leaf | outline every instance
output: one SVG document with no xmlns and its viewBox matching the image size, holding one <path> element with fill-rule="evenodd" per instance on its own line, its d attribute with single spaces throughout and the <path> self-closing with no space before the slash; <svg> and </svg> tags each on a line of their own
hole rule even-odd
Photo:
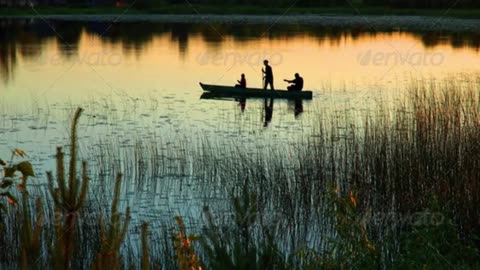
<svg viewBox="0 0 480 270">
<path fill-rule="evenodd" d="M 6 179 L 8 180 L 3 180 L 0 184 L 0 188 L 5 189 L 12 185 L 14 183 L 12 182 L 14 181 L 10 180 Z"/>
<path fill-rule="evenodd" d="M 16 169 L 15 165 L 14 167 L 4 167 L 4 176 L 7 178 L 13 178 L 15 175 Z"/>
<path fill-rule="evenodd" d="M 8 164 L 2 159 L 0 159 L 0 164 L 1 166 L 5 166 Z"/>
<path fill-rule="evenodd" d="M 25 151 L 17 148 L 13 150 L 13 153 L 14 155 L 22 157 L 22 158 L 26 156 L 28 157 L 28 156 Z"/>
<path fill-rule="evenodd" d="M 16 165 L 18 171 L 20 171 L 24 177 L 28 176 L 32 176 L 35 177 L 35 175 L 32 164 L 29 162 L 27 160 Z"/>
</svg>

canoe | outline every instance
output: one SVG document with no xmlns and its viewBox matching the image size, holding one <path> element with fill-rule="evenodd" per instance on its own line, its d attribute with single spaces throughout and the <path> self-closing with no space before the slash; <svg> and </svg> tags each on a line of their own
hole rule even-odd
<svg viewBox="0 0 480 270">
<path fill-rule="evenodd" d="M 229 96 L 250 97 L 274 98 L 293 99 L 312 99 L 313 95 L 311 91 L 305 91 L 295 92 L 283 90 L 267 90 L 256 88 L 239 88 L 228 86 L 215 85 L 211 85 L 200 83 L 200 85 L 204 91 L 221 95 Z"/>
</svg>

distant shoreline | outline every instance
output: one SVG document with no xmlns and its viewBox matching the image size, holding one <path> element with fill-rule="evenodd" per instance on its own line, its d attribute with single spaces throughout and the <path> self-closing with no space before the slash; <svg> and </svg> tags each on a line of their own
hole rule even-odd
<svg viewBox="0 0 480 270">
<path fill-rule="evenodd" d="M 402 16 L 390 15 L 386 16 L 372 15 L 287 15 L 283 16 L 279 15 L 218 15 L 214 14 L 196 15 L 189 14 L 183 15 L 155 14 L 111 14 L 99 15 L 101 14 L 89 15 L 72 14 L 68 15 L 0 15 L 0 19 L 44 19 L 53 20 L 76 21 L 115 22 L 149 22 L 172 23 L 209 23 L 216 24 L 220 23 L 237 24 L 273 24 L 277 25 L 286 24 L 309 25 L 324 27 L 334 27 L 351 28 L 368 31 L 388 31 L 395 30 L 414 31 L 437 32 L 441 31 L 452 32 L 460 32 L 480 34 L 480 19 L 464 19 L 449 17 L 413 16 Z"/>
<path fill-rule="evenodd" d="M 342 15 L 346 16 L 353 15 L 406 16 L 428 16 L 439 17 L 470 18 L 475 19 L 480 17 L 480 8 L 400 8 L 384 6 L 352 5 L 348 4 L 337 6 L 319 6 L 315 7 L 287 6 L 273 6 L 246 4 L 191 4 L 186 2 L 182 4 L 170 4 L 152 3 L 148 5 L 142 5 L 139 0 L 132 6 L 115 7 L 109 6 L 91 6 L 79 5 L 49 6 L 38 6 L 33 9 L 29 7 L 0 7 L 0 14 L 5 15 L 35 15 L 38 13 L 47 15 L 79 15 L 126 14 L 141 15 L 148 14 L 157 15 L 161 14 L 172 15 L 188 15 L 206 14 L 229 15 L 241 15 L 245 14 L 254 15 Z"/>
</svg>

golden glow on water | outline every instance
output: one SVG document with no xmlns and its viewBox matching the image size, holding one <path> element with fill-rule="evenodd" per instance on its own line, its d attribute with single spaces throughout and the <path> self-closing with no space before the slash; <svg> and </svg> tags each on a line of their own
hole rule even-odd
<svg viewBox="0 0 480 270">
<path fill-rule="evenodd" d="M 198 85 L 200 81 L 217 84 L 234 84 L 241 73 L 246 73 L 248 85 L 252 87 L 261 87 L 261 72 L 263 58 L 270 58 L 274 71 L 276 88 L 286 88 L 283 79 L 290 78 L 298 71 L 305 79 L 305 88 L 317 91 L 326 90 L 343 90 L 344 86 L 366 90 L 374 86 L 387 89 L 391 87 L 402 88 L 411 77 L 435 78 L 440 79 L 453 74 L 462 73 L 477 73 L 480 69 L 479 52 L 471 48 L 454 48 L 447 43 L 430 48 L 425 47 L 416 35 L 405 33 L 384 33 L 354 37 L 346 34 L 339 39 L 319 38 L 305 35 L 299 35 L 288 38 L 270 39 L 266 38 L 241 41 L 228 37 L 219 42 L 207 41 L 199 35 L 191 35 L 188 40 L 188 47 L 184 48 L 168 34 L 157 35 L 149 42 L 139 46 L 109 42 L 97 36 L 83 32 L 77 47 L 69 48 L 51 39 L 42 45 L 41 56 L 35 57 L 21 58 L 14 71 L 14 79 L 5 85 L 9 93 L 44 93 L 50 97 L 72 99 L 112 94 L 119 92 L 134 96 L 179 93 L 189 93 L 188 97 L 195 98 L 200 93 Z M 74 52 L 66 53 L 69 49 Z"/>
<path fill-rule="evenodd" d="M 451 40 L 435 41 L 436 46 L 426 46 L 429 42 L 422 41 L 419 35 L 410 33 L 385 33 L 353 35 L 349 33 L 288 33 L 269 37 L 249 36 L 248 31 L 243 38 L 227 35 L 221 38 L 213 32 L 214 38 L 195 28 L 184 35 L 175 33 L 172 26 L 162 27 L 157 33 L 141 33 L 140 37 L 132 37 L 124 32 L 105 38 L 84 29 L 68 46 L 52 35 L 43 38 L 19 39 L 0 44 L 0 119 L 4 126 L 0 140 L 0 151 L 6 152 L 17 147 L 28 149 L 45 160 L 50 160 L 50 154 L 57 144 L 67 139 L 69 121 L 73 108 L 83 106 L 86 113 L 82 131 L 85 144 L 94 145 L 99 140 L 110 140 L 118 145 L 129 146 L 136 140 L 157 140 L 158 136 L 165 142 L 184 136 L 193 141 L 204 136 L 225 145 L 234 140 L 254 152 L 267 145 L 283 146 L 300 138 L 311 136 L 322 119 L 332 115 L 346 117 L 352 113 L 356 117 L 403 94 L 412 79 L 430 78 L 441 79 L 458 74 L 469 76 L 480 74 L 479 51 L 474 46 L 453 47 Z M 267 120 L 267 101 L 250 98 L 242 104 L 236 100 L 200 100 L 201 91 L 198 82 L 229 85 L 234 85 L 241 74 L 245 72 L 249 87 L 262 87 L 262 61 L 269 58 L 274 69 L 276 89 L 287 87 L 283 80 L 292 78 L 297 71 L 305 78 L 305 88 L 315 91 L 313 101 L 296 102 L 277 100 L 268 108 L 270 119 Z"/>
</svg>

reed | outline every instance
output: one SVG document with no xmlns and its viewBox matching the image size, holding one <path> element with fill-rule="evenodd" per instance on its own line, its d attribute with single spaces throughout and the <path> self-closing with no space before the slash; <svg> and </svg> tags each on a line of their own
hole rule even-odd
<svg viewBox="0 0 480 270">
<path fill-rule="evenodd" d="M 70 159 L 68 181 L 65 177 L 64 156 L 61 147 L 57 147 L 57 175 L 56 180 L 58 187 L 54 189 L 54 180 L 52 172 L 47 172 L 48 182 L 51 195 L 55 204 L 55 212 L 56 216 L 55 223 L 55 235 L 56 239 L 53 247 L 52 258 L 52 267 L 55 269 L 71 269 L 71 258 L 73 250 L 73 245 L 75 241 L 75 228 L 77 221 L 78 212 L 82 207 L 88 191 L 88 183 L 89 179 L 87 173 L 86 162 L 82 162 L 82 182 L 79 190 L 79 181 L 77 178 L 77 126 L 82 110 L 80 107 L 76 112 L 72 121 L 70 149 Z"/>
<path fill-rule="evenodd" d="M 109 227 L 108 228 L 108 233 L 103 217 L 100 218 L 101 238 L 102 240 L 100 250 L 93 263 L 90 269 L 122 269 L 123 265 L 123 260 L 120 251 L 121 245 L 122 245 L 128 231 L 128 227 L 131 219 L 129 206 L 126 209 L 125 217 L 123 223 L 121 223 L 121 214 L 117 211 L 120 197 L 120 191 L 122 175 L 118 174 L 115 182 L 114 197 L 112 203 Z"/>
<path fill-rule="evenodd" d="M 148 247 L 148 223 L 143 223 L 142 226 L 142 230 L 141 234 L 142 238 L 141 239 L 142 249 L 141 268 L 143 270 L 150 270 L 150 255 Z"/>
</svg>

